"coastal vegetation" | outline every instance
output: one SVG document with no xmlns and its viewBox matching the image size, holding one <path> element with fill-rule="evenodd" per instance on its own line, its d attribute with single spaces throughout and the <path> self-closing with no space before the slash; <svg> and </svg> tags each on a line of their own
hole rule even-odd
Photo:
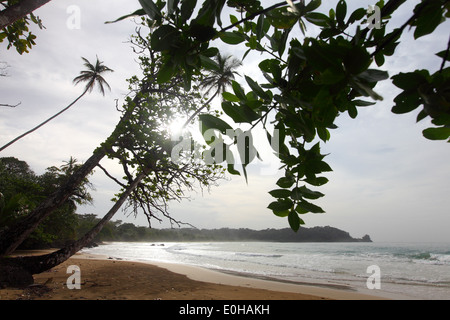
<svg viewBox="0 0 450 320">
<path fill-rule="evenodd" d="M 311 242 L 337 242 L 370 241 L 370 237 L 366 236 L 361 239 L 354 239 L 347 232 L 331 227 L 302 228 L 299 232 L 295 233 L 290 228 L 260 230 L 223 228 L 217 229 L 178 228 L 158 229 L 135 225 L 130 223 L 118 220 L 107 222 L 102 229 L 87 246 L 104 241 L 147 241 L 151 242 L 164 241 L 265 241 L 292 242 L 306 241 Z M 59 167 L 49 167 L 43 175 L 37 175 L 26 162 L 12 157 L 0 158 L 0 189 L 2 193 L 0 197 L 0 229 L 5 229 L 12 225 L 19 220 L 35 207 L 63 181 L 79 166 L 76 159 L 71 158 Z M 92 198 L 89 192 L 93 187 L 87 178 L 84 183 L 66 203 L 44 220 L 17 249 L 25 249 L 61 248 L 81 238 L 98 224 L 102 220 L 94 214 L 76 214 L 77 205 L 92 203 Z"/>
<path fill-rule="evenodd" d="M 102 231 L 94 241 L 100 243 L 102 241 L 134 241 L 165 242 L 224 241 L 222 242 L 235 241 L 297 242 L 371 242 L 370 236 L 366 235 L 359 239 L 351 237 L 348 232 L 328 226 L 307 228 L 303 227 L 297 232 L 293 232 L 290 228 L 255 230 L 244 228 L 235 229 L 231 228 L 209 229 L 183 228 L 159 229 L 137 226 L 131 223 L 124 223 L 121 221 L 115 221 L 109 223 Z M 94 215 L 84 215 L 79 217 L 80 224 L 77 229 L 82 235 L 82 230 L 97 219 Z"/>
<path fill-rule="evenodd" d="M 323 13 L 321 0 L 301 1 L 283 1 L 266 7 L 258 0 L 206 0 L 197 5 L 197 0 L 169 1 L 138 0 L 142 8 L 117 19 L 116 24 L 129 17 L 141 17 L 141 24 L 131 39 L 142 73 L 129 79 L 129 93 L 122 106 L 116 106 L 121 118 L 110 134 L 83 164 L 49 170 L 49 188 L 35 185 L 34 177 L 30 172 L 20 191 L 4 189 L 2 213 L 4 222 L 0 229 L 0 281 L 12 282 L 17 278 L 1 279 L 2 275 L 26 274 L 23 282 L 32 281 L 31 275 L 45 271 L 64 261 L 94 239 L 123 205 L 134 214 L 144 214 L 148 221 L 166 219 L 175 224 L 179 223 L 167 210 L 167 202 L 182 199 L 188 190 L 213 186 L 226 173 L 247 177 L 246 167 L 258 154 L 250 139 L 252 130 L 257 126 L 263 129 L 281 164 L 282 177 L 276 181 L 277 188 L 268 193 L 275 199 L 267 207 L 275 215 L 286 219 L 291 229 L 302 232 L 305 214 L 326 212 L 316 202 L 326 195 L 316 190 L 328 182 L 324 174 L 332 170 L 321 151 L 321 144 L 330 141 L 338 115 L 347 114 L 352 118 L 358 117 L 358 108 L 374 105 L 383 98 L 376 90 L 377 84 L 390 78 L 400 92 L 393 102 L 392 113 L 405 114 L 420 108 L 416 121 L 429 120 L 432 124 L 422 132 L 426 139 L 448 141 L 450 137 L 450 68 L 444 67 L 449 59 L 450 42 L 439 42 L 434 53 L 443 63 L 435 70 L 405 70 L 392 76 L 382 68 L 387 58 L 392 57 L 406 30 L 412 28 L 414 39 L 428 36 L 450 16 L 449 2 L 444 0 L 424 0 L 417 4 L 409 18 L 400 26 L 388 28 L 391 17 L 406 1 L 402 0 L 378 1 L 375 14 L 362 7 L 349 13 L 346 1 L 338 1 L 335 7 Z M 98 169 L 121 187 L 109 211 L 90 229 L 55 252 L 48 255 L 13 259 L 8 256 L 48 223 L 56 221 L 51 216 L 61 210 L 72 215 L 80 187 L 85 186 L 94 169 Z M 0 42 L 6 41 L 21 54 L 30 50 L 35 42 L 35 36 L 27 29 L 30 21 L 43 27 L 42 23 L 31 11 L 49 1 L 29 0 L 28 10 L 21 6 L 25 1 L 8 0 L 0 2 L 3 9 L 0 15 L 9 17 L 0 34 Z M 194 150 L 203 152 L 203 159 L 183 150 L 174 155 L 173 151 L 178 145 L 172 141 L 168 128 L 175 117 L 182 115 L 191 122 L 202 121 L 201 133 L 214 132 L 201 146 L 193 145 Z M 257 59 L 258 81 L 244 74 L 239 80 L 231 67 L 240 65 L 220 55 L 224 48 L 234 50 L 244 54 L 236 59 L 242 61 L 249 57 Z M 245 146 L 239 150 L 241 169 L 235 168 L 235 158 L 222 156 L 240 141 L 237 133 L 247 136 Z M 212 110 L 202 89 L 211 79 L 215 87 L 208 91 L 222 98 L 219 110 Z M 116 177 L 100 163 L 107 158 L 119 164 L 123 171 Z M 21 197 L 30 190 L 33 196 Z M 16 17 L 10 12 L 21 12 Z"/>
</svg>

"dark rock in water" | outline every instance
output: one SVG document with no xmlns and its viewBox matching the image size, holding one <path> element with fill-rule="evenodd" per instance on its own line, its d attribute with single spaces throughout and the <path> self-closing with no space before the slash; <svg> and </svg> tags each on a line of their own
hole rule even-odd
<svg viewBox="0 0 450 320">
<path fill-rule="evenodd" d="M 87 244 L 84 248 L 91 248 L 98 247 L 98 244 L 95 242 L 91 242 Z"/>
<path fill-rule="evenodd" d="M 0 288 L 10 287 L 17 288 L 24 288 L 28 286 L 33 284 L 34 282 L 33 276 L 27 271 L 21 267 L 16 265 L 12 265 L 6 264 L 8 265 L 0 265 Z"/>
</svg>

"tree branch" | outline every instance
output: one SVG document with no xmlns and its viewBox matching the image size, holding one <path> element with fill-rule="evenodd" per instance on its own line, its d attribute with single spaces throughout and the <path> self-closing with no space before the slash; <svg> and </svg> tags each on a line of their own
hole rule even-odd
<svg viewBox="0 0 450 320">
<path fill-rule="evenodd" d="M 378 45 L 376 49 L 371 55 L 371 57 L 373 57 L 378 53 L 387 45 L 394 39 L 398 36 L 402 34 L 405 28 L 412 23 L 426 6 L 430 0 L 424 0 L 420 5 L 414 13 L 401 27 L 396 29 L 388 38 L 379 45 Z"/>
<path fill-rule="evenodd" d="M 16 21 L 25 17 L 29 14 L 43 5 L 49 2 L 51 0 L 22 0 L 16 4 L 6 8 L 0 12 L 0 30 L 10 25 Z"/>
<path fill-rule="evenodd" d="M 20 101 L 19 103 L 15 105 L 7 104 L 0 104 L 0 106 L 5 107 L 9 107 L 14 108 L 22 104 L 21 103 Z"/>
<path fill-rule="evenodd" d="M 246 21 L 251 20 L 256 17 L 262 14 L 264 14 L 272 10 L 285 5 L 287 5 L 289 4 L 285 1 L 278 3 L 260 11 L 254 13 L 230 25 L 226 27 L 221 29 L 220 32 L 224 32 Z M 296 0 L 292 0 L 294 1 Z"/>
<path fill-rule="evenodd" d="M 107 176 L 119 185 L 124 188 L 128 187 L 122 183 L 110 174 L 109 173 L 104 167 L 100 165 L 100 163 L 96 165 L 105 173 L 106 177 Z"/>
</svg>

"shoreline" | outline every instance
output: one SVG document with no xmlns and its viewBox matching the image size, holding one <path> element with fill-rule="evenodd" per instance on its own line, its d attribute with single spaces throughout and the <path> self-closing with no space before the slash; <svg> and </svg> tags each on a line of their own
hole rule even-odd
<svg viewBox="0 0 450 320">
<path fill-rule="evenodd" d="M 219 271 L 188 265 L 142 261 L 135 261 L 114 259 L 110 257 L 84 253 L 78 253 L 65 262 L 50 270 L 34 276 L 36 284 L 26 289 L 0 289 L 0 300 L 154 300 L 385 300 L 391 298 L 367 294 L 356 291 L 352 291 L 347 288 L 336 287 L 321 284 L 311 285 L 287 282 L 276 279 L 260 279 L 247 275 L 226 273 Z M 80 269 L 80 281 L 81 289 L 68 290 L 67 285 L 67 280 L 72 274 L 67 272 L 69 265 L 77 265 Z M 43 251 L 35 251 L 27 254 L 43 253 Z"/>
<path fill-rule="evenodd" d="M 319 299 L 340 300 L 390 300 L 390 298 L 362 293 L 352 288 L 339 285 L 316 283 L 302 283 L 272 278 L 260 278 L 253 275 L 220 271 L 189 265 L 154 262 L 148 264 L 153 264 L 166 269 L 172 272 L 182 274 L 195 281 L 204 281 L 221 285 L 230 285 L 240 287 L 256 289 L 307 295 L 313 296 Z"/>
</svg>

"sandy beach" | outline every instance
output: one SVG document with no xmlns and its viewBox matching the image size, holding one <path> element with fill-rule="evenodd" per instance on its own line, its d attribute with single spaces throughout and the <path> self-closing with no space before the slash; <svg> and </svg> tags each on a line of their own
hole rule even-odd
<svg viewBox="0 0 450 320">
<path fill-rule="evenodd" d="M 361 300 L 380 299 L 380 297 L 370 296 L 347 290 L 309 286 L 230 275 L 197 267 L 171 264 L 153 264 L 119 260 L 85 254 L 76 254 L 66 262 L 46 272 L 34 275 L 35 285 L 25 289 L 13 289 L 9 288 L 0 290 L 0 300 L 330 300 Z M 66 272 L 71 264 L 80 267 L 80 289 L 68 289 L 66 280 L 73 274 Z"/>
</svg>

